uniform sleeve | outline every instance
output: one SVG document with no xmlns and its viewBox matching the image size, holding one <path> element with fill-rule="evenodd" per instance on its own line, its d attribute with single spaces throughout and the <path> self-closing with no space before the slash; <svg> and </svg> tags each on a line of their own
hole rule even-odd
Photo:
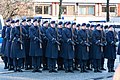
<svg viewBox="0 0 120 80">
<path fill-rule="evenodd" d="M 2 38 L 5 38 L 5 33 L 6 29 L 5 25 L 2 30 Z"/>
<path fill-rule="evenodd" d="M 49 29 L 47 30 L 46 31 L 46 35 L 48 39 L 52 41 L 54 38 L 51 34 L 51 30 Z"/>
<path fill-rule="evenodd" d="M 34 32 L 33 28 L 29 28 L 29 35 L 31 39 L 34 39 L 35 37 L 36 36 L 32 33 Z"/>
<path fill-rule="evenodd" d="M 66 43 L 67 42 L 69 38 L 67 38 L 66 34 L 64 33 L 66 33 L 64 29 L 62 33 L 63 39 Z"/>
<path fill-rule="evenodd" d="M 83 41 L 81 37 L 81 34 L 79 30 L 78 35 L 78 39 L 79 43 L 82 43 Z"/>
<path fill-rule="evenodd" d="M 95 30 L 92 34 L 92 42 L 95 43 L 98 41 L 96 37 L 96 35 Z"/>
<path fill-rule="evenodd" d="M 7 34 L 5 34 L 7 39 L 9 40 L 9 35 L 10 37 L 9 33 L 9 29 L 7 27 L 5 33 Z"/>
<path fill-rule="evenodd" d="M 10 32 L 10 40 L 11 42 L 14 38 L 15 31 L 13 27 Z"/>
<path fill-rule="evenodd" d="M 118 39 L 120 42 L 120 30 L 118 33 Z"/>
<path fill-rule="evenodd" d="M 106 39 L 108 43 L 111 43 L 113 40 L 112 41 L 111 36 L 109 32 L 107 33 L 106 34 Z"/>
</svg>

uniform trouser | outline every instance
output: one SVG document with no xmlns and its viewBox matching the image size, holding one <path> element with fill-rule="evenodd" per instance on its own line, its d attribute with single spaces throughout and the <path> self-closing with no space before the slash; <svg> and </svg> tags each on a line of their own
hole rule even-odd
<svg viewBox="0 0 120 80">
<path fill-rule="evenodd" d="M 108 69 L 113 69 L 114 67 L 114 65 L 115 59 L 108 59 L 107 64 Z"/>
<path fill-rule="evenodd" d="M 25 57 L 25 66 L 29 66 L 27 65 L 32 66 L 32 57 L 28 55 Z"/>
<path fill-rule="evenodd" d="M 58 67 L 63 67 L 63 58 L 59 56 L 57 60 Z"/>
<path fill-rule="evenodd" d="M 13 59 L 9 57 L 8 58 L 8 64 L 9 66 L 13 66 Z"/>
<path fill-rule="evenodd" d="M 75 68 L 78 67 L 79 61 L 76 57 L 74 60 L 74 66 Z"/>
<path fill-rule="evenodd" d="M 73 59 L 64 59 L 64 67 L 65 69 L 69 69 L 69 68 L 73 67 Z"/>
<path fill-rule="evenodd" d="M 32 56 L 32 65 L 35 69 L 39 69 L 41 64 L 40 65 L 41 61 L 41 57 L 39 56 Z"/>
<path fill-rule="evenodd" d="M 8 58 L 9 57 L 5 56 L 3 58 L 4 63 L 8 63 Z"/>
<path fill-rule="evenodd" d="M 92 60 L 90 59 L 88 60 L 87 61 L 87 65 L 86 65 L 89 69 L 91 66 L 90 65 L 92 64 Z"/>
<path fill-rule="evenodd" d="M 13 58 L 13 63 L 14 67 L 19 67 L 20 69 L 23 64 L 23 58 Z"/>
<path fill-rule="evenodd" d="M 42 58 L 43 67 L 46 68 L 48 67 L 47 60 L 47 56 L 46 58 L 44 54 Z"/>
<path fill-rule="evenodd" d="M 93 65 L 94 69 L 99 69 L 101 66 L 101 59 L 94 59 L 93 61 Z"/>
<path fill-rule="evenodd" d="M 57 59 L 55 58 L 48 58 L 48 67 L 51 71 L 51 69 L 55 69 L 56 67 Z"/>
<path fill-rule="evenodd" d="M 104 58 L 102 58 L 101 61 L 101 68 L 104 68 Z"/>
<path fill-rule="evenodd" d="M 83 60 L 79 59 L 80 68 L 83 69 L 85 69 L 87 62 L 87 60 Z"/>
</svg>

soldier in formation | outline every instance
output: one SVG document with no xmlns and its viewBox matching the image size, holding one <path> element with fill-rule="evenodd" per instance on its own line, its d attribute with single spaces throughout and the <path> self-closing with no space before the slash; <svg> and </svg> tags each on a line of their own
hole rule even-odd
<svg viewBox="0 0 120 80">
<path fill-rule="evenodd" d="M 32 72 L 42 72 L 42 70 L 49 70 L 50 74 L 52 72 L 58 72 L 58 70 L 64 70 L 66 74 L 67 73 L 69 72 L 74 73 L 74 70 L 80 71 L 81 73 L 85 72 L 89 72 L 89 70 L 93 70 L 95 72 L 102 72 L 102 70 L 107 70 L 105 69 L 104 68 L 104 58 L 108 59 L 107 65 L 108 69 L 108 72 L 114 72 L 114 65 L 116 57 L 116 46 L 115 44 L 117 40 L 115 29 L 113 25 L 108 25 L 107 27 L 99 24 L 94 25 L 90 24 L 82 23 L 81 25 L 74 22 L 66 21 L 68 22 L 63 22 L 61 21 L 57 22 L 53 20 L 49 22 L 46 20 L 42 22 L 41 22 L 40 18 L 34 18 L 33 20 L 29 19 L 16 20 L 12 20 L 10 19 L 6 20 L 6 26 L 3 27 L 2 32 L 2 37 L 3 39 L 1 52 L 3 56 L 3 61 L 5 65 L 4 69 L 12 70 L 16 71 L 21 72 L 23 71 L 22 67 L 26 70 L 32 69 Z M 119 46 L 118 48 L 118 52 L 117 53 L 120 54 Z"/>
</svg>

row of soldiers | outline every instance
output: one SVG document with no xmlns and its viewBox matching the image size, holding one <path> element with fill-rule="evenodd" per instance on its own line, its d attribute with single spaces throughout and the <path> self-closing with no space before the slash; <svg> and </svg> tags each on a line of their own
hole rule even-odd
<svg viewBox="0 0 120 80">
<path fill-rule="evenodd" d="M 32 69 L 34 70 L 31 72 L 42 72 L 42 70 L 46 70 L 48 69 L 50 73 L 52 72 L 56 72 L 59 70 L 65 70 L 66 73 L 70 72 L 74 73 L 74 69 L 76 70 L 80 70 L 81 73 L 86 72 L 88 72 L 88 70 L 94 70 L 94 72 L 103 72 L 100 70 L 105 70 L 104 67 L 104 59 L 107 58 L 108 60 L 107 62 L 108 72 L 114 72 L 114 64 L 116 57 L 116 47 L 115 45 L 116 41 L 116 37 L 115 37 L 113 25 L 112 25 L 105 27 L 99 24 L 95 25 L 85 24 L 87 23 L 82 23 L 81 25 L 74 22 L 71 23 L 70 21 L 66 22 L 59 21 L 57 24 L 54 20 L 49 23 L 48 21 L 44 21 L 41 26 L 41 20 L 34 18 L 32 23 L 31 24 L 31 19 L 22 19 L 22 21 L 18 20 L 9 20 L 11 19 L 6 20 L 6 26 L 3 27 L 2 33 L 2 37 L 3 39 L 1 52 L 3 56 L 3 60 L 5 64 L 4 70 L 5 69 L 12 70 L 20 72 L 22 72 L 22 68 L 25 68 L 25 70 Z"/>
</svg>

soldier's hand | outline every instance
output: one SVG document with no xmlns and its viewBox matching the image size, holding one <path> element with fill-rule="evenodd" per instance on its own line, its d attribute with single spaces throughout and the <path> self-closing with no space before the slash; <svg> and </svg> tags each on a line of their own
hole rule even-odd
<svg viewBox="0 0 120 80">
<path fill-rule="evenodd" d="M 101 46 L 104 46 L 104 44 L 102 43 L 98 44 Z"/>
<path fill-rule="evenodd" d="M 56 40 L 56 43 L 59 45 L 61 45 L 59 41 Z"/>
<path fill-rule="evenodd" d="M 100 40 L 96 41 L 96 44 L 99 44 L 100 42 Z"/>
<path fill-rule="evenodd" d="M 73 45 L 75 45 L 74 41 L 70 40 L 70 43 Z"/>
<path fill-rule="evenodd" d="M 22 40 L 19 38 L 18 39 L 18 43 L 19 41 L 22 45 L 23 44 Z"/>
<path fill-rule="evenodd" d="M 86 46 L 90 46 L 90 44 L 86 42 L 85 43 Z"/>
<path fill-rule="evenodd" d="M 42 40 L 37 37 L 36 39 L 41 43 L 42 43 Z"/>
<path fill-rule="evenodd" d="M 113 40 L 111 43 L 112 45 L 116 43 L 114 42 Z"/>
</svg>

